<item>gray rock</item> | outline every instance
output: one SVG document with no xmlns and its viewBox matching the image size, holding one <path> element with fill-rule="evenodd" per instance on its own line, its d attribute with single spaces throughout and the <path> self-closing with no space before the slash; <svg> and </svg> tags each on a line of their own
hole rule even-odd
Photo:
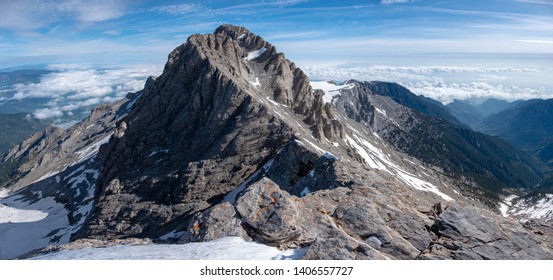
<svg viewBox="0 0 553 280">
<path fill-rule="evenodd" d="M 320 239 L 310 246 L 308 250 L 302 259 L 307 260 L 382 260 L 388 259 L 388 258 L 367 244 L 357 241 L 349 237 L 343 235 L 339 235 L 334 237 L 326 239 Z"/>
<path fill-rule="evenodd" d="M 187 227 L 187 234 L 179 240 L 179 243 L 198 242 L 203 242 L 218 239 L 227 236 L 236 236 L 241 237 L 248 241 L 252 241 L 242 226 L 242 221 L 237 217 L 235 209 L 230 203 L 226 202 L 215 206 L 193 216 Z"/>
<path fill-rule="evenodd" d="M 298 213 L 297 207 L 295 202 L 288 193 L 283 191 L 273 182 L 267 178 L 263 178 L 250 186 L 237 200 L 235 206 L 243 221 L 253 228 L 253 232 L 260 238 L 267 243 L 277 245 L 277 246 L 284 242 L 297 238 L 300 233 L 297 223 Z"/>
<path fill-rule="evenodd" d="M 551 249 L 542 245 L 551 243 L 550 239 L 524 229 L 518 221 L 508 218 L 504 218 L 487 211 L 465 204 L 458 203 L 450 206 L 439 215 L 431 229 L 436 233 L 437 238 L 429 248 L 421 254 L 426 257 L 438 257 L 460 259 L 551 259 L 553 255 Z"/>
</svg>

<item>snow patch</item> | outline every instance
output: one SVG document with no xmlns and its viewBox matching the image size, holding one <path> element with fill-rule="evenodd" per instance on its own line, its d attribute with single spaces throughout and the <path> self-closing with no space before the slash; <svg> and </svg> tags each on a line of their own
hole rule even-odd
<svg viewBox="0 0 553 280">
<path fill-rule="evenodd" d="M 265 53 L 266 49 L 266 46 L 255 51 L 249 52 L 245 60 L 248 61 L 254 60 L 258 58 Z"/>
<path fill-rule="evenodd" d="M 539 219 L 549 220 L 553 219 L 553 194 L 545 194 L 545 197 L 532 204 L 527 201 L 520 201 L 515 205 L 513 205 L 513 208 L 519 210 L 512 214 L 521 215 L 525 215 L 530 218 Z"/>
<path fill-rule="evenodd" d="M 0 224 L 5 223 L 23 223 L 39 221 L 47 217 L 49 213 L 38 210 L 30 210 L 20 209 L 14 208 L 0 204 Z"/>
<path fill-rule="evenodd" d="M 365 139 L 354 134 L 351 137 L 346 134 L 346 142 L 356 149 L 358 153 L 365 161 L 370 168 L 382 170 L 394 175 L 397 179 L 416 189 L 434 193 L 445 200 L 450 201 L 454 199 L 439 191 L 439 188 L 431 183 L 421 179 L 414 175 L 404 170 L 390 159 L 390 155 L 384 154 L 381 150 Z"/>
<path fill-rule="evenodd" d="M 96 142 L 79 151 L 74 152 L 79 156 L 79 160 L 75 163 L 73 165 L 77 163 L 79 163 L 90 158 L 98 153 L 100 146 L 106 143 L 108 143 L 113 133 L 113 132 Z"/>
<path fill-rule="evenodd" d="M 340 95 L 340 90 L 343 89 L 351 89 L 355 87 L 355 85 L 351 84 L 337 85 L 330 81 L 320 81 L 316 82 L 312 81 L 310 83 L 312 89 L 319 89 L 324 91 L 325 93 L 323 96 L 323 100 L 327 103 L 331 103 L 334 98 Z"/>
<path fill-rule="evenodd" d="M 50 245 L 55 245 L 69 242 L 69 236 L 52 241 L 48 234 L 55 230 L 68 226 L 67 212 L 63 204 L 56 203 L 52 197 L 47 197 L 32 203 L 24 201 L 24 197 L 20 195 L 13 195 L 0 200 L 0 204 L 4 204 L 0 208 L 0 259 L 10 259 L 27 252 Z"/>
<path fill-rule="evenodd" d="M 386 118 L 387 116 L 386 111 L 378 108 L 376 107 L 375 106 L 376 111 L 381 114 L 385 116 Z"/>
<path fill-rule="evenodd" d="M 238 38 L 238 39 L 242 39 L 246 37 L 246 33 L 241 34 Z"/>
<path fill-rule="evenodd" d="M 30 183 L 33 184 L 35 183 L 56 175 L 65 170 L 67 168 L 63 168 L 62 170 L 51 171 L 37 179 Z"/>
<path fill-rule="evenodd" d="M 502 215 L 502 216 L 507 217 L 510 215 L 509 211 L 513 205 L 512 204 L 512 200 L 513 200 L 519 196 L 513 195 L 512 194 L 504 198 L 504 201 L 499 203 L 500 209 L 499 209 Z"/>
<path fill-rule="evenodd" d="M 337 157 L 333 154 L 330 152 L 326 151 L 323 156 L 327 159 L 336 161 L 337 159 Z"/>
<path fill-rule="evenodd" d="M 0 190 L 0 199 L 3 198 L 8 197 L 10 194 L 9 190 L 5 189 L 1 189 L 3 190 Z"/>
<path fill-rule="evenodd" d="M 305 254 L 308 248 L 294 249 L 280 251 L 275 247 L 265 245 L 252 242 L 247 242 L 239 237 L 225 237 L 214 241 L 193 243 L 178 245 L 122 245 L 110 247 L 98 248 L 87 248 L 76 250 L 68 250 L 40 256 L 33 258 L 37 259 L 78 260 L 145 260 L 152 259 L 159 260 L 163 259 L 184 260 L 276 260 L 299 259 Z"/>
<path fill-rule="evenodd" d="M 302 197 L 303 197 L 309 194 L 310 192 L 310 191 L 308 187 L 305 187 L 300 194 L 301 196 Z"/>
<path fill-rule="evenodd" d="M 280 104 L 270 98 L 271 97 L 266 96 L 266 99 L 271 103 L 274 105 L 279 106 Z M 278 114 L 276 115 L 278 115 L 282 118 L 283 118 L 282 115 L 277 112 L 276 111 L 274 112 Z"/>
<path fill-rule="evenodd" d="M 313 143 L 306 139 L 298 140 L 296 139 L 295 141 L 299 144 L 305 147 L 307 146 L 301 141 L 305 141 L 311 146 L 318 152 L 322 155 L 323 155 L 327 152 Z"/>
<path fill-rule="evenodd" d="M 272 159 L 271 159 L 260 169 L 255 172 L 250 176 L 241 184 L 229 193 L 224 197 L 220 204 L 227 202 L 234 204 L 239 193 L 241 193 L 250 183 L 253 179 L 258 177 L 258 176 L 262 171 L 265 172 L 272 166 L 274 160 Z"/>
<path fill-rule="evenodd" d="M 184 236 L 185 232 L 181 231 L 178 231 L 174 230 L 172 231 L 167 233 L 159 237 L 158 239 L 162 241 L 166 241 L 169 239 L 178 239 Z"/>
<path fill-rule="evenodd" d="M 259 79 L 259 77 L 256 77 L 255 80 L 255 82 L 251 82 L 250 80 L 250 84 L 251 84 L 257 88 L 259 88 L 261 85 Z"/>
</svg>

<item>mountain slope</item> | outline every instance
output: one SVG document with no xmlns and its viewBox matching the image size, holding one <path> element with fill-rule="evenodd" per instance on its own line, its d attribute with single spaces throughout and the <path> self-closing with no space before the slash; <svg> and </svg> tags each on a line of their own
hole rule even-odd
<svg viewBox="0 0 553 280">
<path fill-rule="evenodd" d="M 351 117 L 356 115 L 365 114 L 371 117 L 365 120 L 359 120 L 373 130 L 389 144 L 399 150 L 430 164 L 441 167 L 446 174 L 458 178 L 465 178 L 497 194 L 504 187 L 525 188 L 531 188 L 538 184 L 543 176 L 543 165 L 500 139 L 475 132 L 469 129 L 456 126 L 444 120 L 404 108 L 373 93 L 373 82 L 364 82 L 348 81 L 357 85 L 352 89 L 341 89 L 342 93 L 336 102 L 338 110 Z"/>
<path fill-rule="evenodd" d="M 47 127 L 51 123 L 46 120 L 39 120 L 29 117 L 24 113 L 20 113 L 18 114 L 0 114 L 0 153 L 7 151 L 10 147 L 22 141 L 31 135 Z"/>
<path fill-rule="evenodd" d="M 29 251 L 47 246 L 68 243 L 70 239 L 82 226 L 92 207 L 96 182 L 100 174 L 101 166 L 96 157 L 99 146 L 107 142 L 115 130 L 115 122 L 127 113 L 126 107 L 132 104 L 133 96 L 128 96 L 132 99 L 124 99 L 113 104 L 97 106 L 85 120 L 66 130 L 51 126 L 35 134 L 3 154 L 0 163 L 0 169 L 11 175 L 0 182 L 0 259 L 13 258 Z"/>
<path fill-rule="evenodd" d="M 406 107 L 430 116 L 433 116 L 441 118 L 460 127 L 466 127 L 466 125 L 462 123 L 449 113 L 445 107 L 438 102 L 431 99 L 416 95 L 406 88 L 399 85 L 400 84 L 375 81 L 364 83 L 365 88 L 366 87 L 376 94 L 389 97 L 397 103 Z"/>
<path fill-rule="evenodd" d="M 551 152 L 550 144 L 553 139 L 553 99 L 547 100 L 530 100 L 518 103 L 517 105 L 507 110 L 489 116 L 483 120 L 478 128 L 482 132 L 501 137 L 516 146 L 537 157 L 544 162 L 551 164 L 553 160 L 553 156 Z"/>
<path fill-rule="evenodd" d="M 469 102 L 460 100 L 456 100 L 446 105 L 447 108 L 450 113 L 463 123 L 476 130 L 480 131 L 479 127 L 484 119 L 489 116 L 512 108 L 524 101 L 519 100 L 511 102 L 492 98 L 490 98 L 479 104 L 473 104 Z"/>
</svg>

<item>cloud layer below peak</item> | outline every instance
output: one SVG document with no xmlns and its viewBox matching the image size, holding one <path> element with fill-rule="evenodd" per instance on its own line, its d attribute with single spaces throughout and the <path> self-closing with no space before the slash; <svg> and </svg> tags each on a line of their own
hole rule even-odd
<svg viewBox="0 0 553 280">
<path fill-rule="evenodd" d="M 471 99 L 476 100 L 481 100 L 489 98 L 497 98 L 507 100 L 542 98 L 543 99 L 553 98 L 553 84 L 536 82 L 544 81 L 547 76 L 553 74 L 551 69 L 516 67 L 477 67 L 455 66 L 421 66 L 417 67 L 399 66 L 369 66 L 365 67 L 302 67 L 311 80 L 327 80 L 344 81 L 350 79 L 354 79 L 362 81 L 380 81 L 395 82 L 406 87 L 416 94 L 432 98 L 443 103 L 450 103 L 456 99 L 463 100 Z"/>
</svg>

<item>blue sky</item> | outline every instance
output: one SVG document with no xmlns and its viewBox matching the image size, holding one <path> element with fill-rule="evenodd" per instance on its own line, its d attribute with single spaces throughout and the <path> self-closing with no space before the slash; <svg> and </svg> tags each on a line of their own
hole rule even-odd
<svg viewBox="0 0 553 280">
<path fill-rule="evenodd" d="M 182 43 L 192 33 L 210 33 L 222 23 L 242 25 L 271 42 L 307 73 L 312 80 L 345 80 L 349 78 L 397 82 L 416 92 L 447 103 L 455 99 L 478 99 L 493 97 L 506 99 L 553 98 L 553 0 L 401 0 L 327 1 L 296 0 L 236 1 L 208 0 L 204 1 L 102 0 L 90 1 L 80 0 L 0 0 L 0 69 L 19 65 L 44 64 L 61 71 L 44 77 L 40 83 L 30 85 L 22 84 L 12 87 L 17 94 L 0 96 L 0 102 L 50 96 L 56 97 L 36 111 L 35 116 L 61 117 L 72 113 L 72 109 L 112 101 L 125 95 L 127 91 L 139 90 L 148 75 L 159 75 L 169 52 Z"/>
<path fill-rule="evenodd" d="M 193 33 L 209 33 L 222 23 L 242 25 L 272 42 L 292 59 L 315 64 L 336 64 L 371 60 L 382 55 L 386 56 L 446 53 L 491 53 L 510 54 L 514 53 L 553 54 L 553 0 L 541 0 L 461 1 L 457 0 L 311 1 L 307 0 L 231 1 L 190 1 L 106 0 L 89 1 L 79 0 L 31 0 L 3 1 L 0 13 L 0 63 L 7 64 L 66 61 L 81 62 L 113 61 L 131 63 L 139 61 L 163 63 L 168 53 Z"/>
</svg>

